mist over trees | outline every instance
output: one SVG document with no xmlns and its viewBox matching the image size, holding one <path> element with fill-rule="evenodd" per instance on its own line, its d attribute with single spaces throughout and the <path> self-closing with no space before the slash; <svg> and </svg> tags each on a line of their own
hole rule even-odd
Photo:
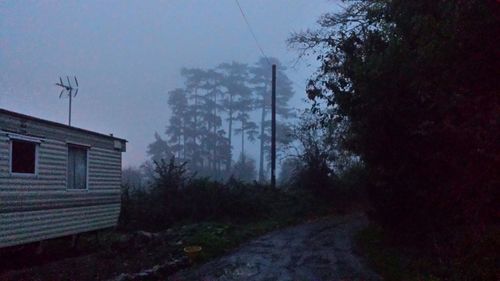
<svg viewBox="0 0 500 281">
<path fill-rule="evenodd" d="M 180 73 L 184 81 L 183 87 L 170 90 L 167 97 L 167 103 L 171 116 L 166 128 L 164 137 L 155 132 L 155 141 L 148 146 L 148 154 L 152 162 L 175 157 L 178 163 L 186 162 L 188 171 L 202 177 L 208 177 L 218 180 L 226 179 L 232 176 L 248 181 L 257 180 L 264 182 L 268 178 L 270 158 L 271 110 L 271 67 L 269 63 L 277 65 L 277 98 L 279 102 L 277 108 L 277 141 L 285 144 L 290 142 L 290 130 L 287 121 L 295 116 L 288 104 L 294 93 L 291 80 L 287 77 L 284 66 L 275 58 L 262 58 L 252 65 L 236 62 L 222 63 L 210 69 L 190 68 L 183 68 Z M 259 145 L 258 168 L 255 161 L 248 153 L 247 146 L 255 142 Z M 240 147 L 239 155 L 234 155 L 234 145 Z M 151 163 L 145 163 L 145 167 L 151 167 Z"/>
</svg>

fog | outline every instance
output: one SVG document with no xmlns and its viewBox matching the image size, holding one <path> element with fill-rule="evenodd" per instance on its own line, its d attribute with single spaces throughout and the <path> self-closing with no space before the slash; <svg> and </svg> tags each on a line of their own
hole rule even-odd
<svg viewBox="0 0 500 281">
<path fill-rule="evenodd" d="M 59 76 L 76 75 L 80 83 L 79 95 L 73 101 L 72 125 L 107 134 L 111 133 L 129 141 L 123 161 L 123 166 L 139 166 L 146 158 L 146 146 L 154 140 L 155 131 L 163 135 L 170 116 L 170 110 L 167 104 L 167 92 L 183 84 L 179 70 L 184 67 L 214 68 L 220 63 L 236 61 L 253 65 L 262 55 L 247 26 L 235 1 L 230 0 L 209 1 L 1 1 L 0 6 L 0 107 L 25 114 L 67 124 L 68 99 L 59 99 L 59 90 L 54 84 Z M 285 41 L 292 32 L 314 27 L 318 17 L 325 12 L 339 10 L 338 3 L 324 0 L 276 1 L 240 0 L 241 5 L 266 56 L 278 58 L 289 69 L 285 72 L 293 82 L 295 94 L 290 104 L 294 108 L 305 108 L 304 95 L 305 82 L 315 69 L 314 58 L 305 58 L 297 62 L 298 52 L 289 49 Z M 257 159 L 257 142 L 248 151 Z M 232 159 L 237 157 L 239 148 L 236 144 Z"/>
</svg>

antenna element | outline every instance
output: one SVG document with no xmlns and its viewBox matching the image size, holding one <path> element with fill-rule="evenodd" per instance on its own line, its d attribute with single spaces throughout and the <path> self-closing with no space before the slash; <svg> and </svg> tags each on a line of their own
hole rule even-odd
<svg viewBox="0 0 500 281">
<path fill-rule="evenodd" d="M 77 87 L 73 87 L 70 82 L 69 76 L 67 76 L 67 84 L 64 84 L 62 79 L 63 78 L 59 77 L 59 83 L 55 83 L 55 85 L 61 87 L 62 89 L 59 95 L 59 99 L 63 97 L 63 93 L 65 93 L 64 97 L 65 96 L 69 96 L 69 112 L 68 125 L 71 126 L 71 118 L 72 102 L 72 98 L 76 97 L 76 96 L 78 92 L 78 81 L 75 75 L 74 78 L 76 86 Z M 75 90 L 74 94 L 73 90 Z"/>
</svg>

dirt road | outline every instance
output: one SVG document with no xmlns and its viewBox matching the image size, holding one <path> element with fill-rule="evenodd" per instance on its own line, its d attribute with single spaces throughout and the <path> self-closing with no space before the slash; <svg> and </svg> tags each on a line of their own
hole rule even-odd
<svg viewBox="0 0 500 281">
<path fill-rule="evenodd" d="M 249 242 L 231 254 L 222 257 L 195 268 L 170 276 L 168 280 L 182 281 L 187 280 L 218 281 L 243 280 L 268 281 L 277 280 L 331 281 L 372 280 L 380 280 L 380 277 L 370 270 L 354 252 L 353 245 L 353 236 L 367 224 L 367 219 L 362 215 L 352 215 L 341 217 L 324 219 L 273 232 Z"/>
</svg>

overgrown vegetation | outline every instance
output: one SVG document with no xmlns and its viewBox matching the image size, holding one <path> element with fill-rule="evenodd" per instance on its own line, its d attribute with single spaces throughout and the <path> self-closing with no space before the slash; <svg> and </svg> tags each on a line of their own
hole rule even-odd
<svg viewBox="0 0 500 281">
<path fill-rule="evenodd" d="M 421 257 L 411 257 L 407 252 L 405 256 L 399 248 L 392 246 L 384 240 L 383 231 L 379 226 L 372 225 L 359 233 L 357 237 L 358 244 L 366 257 L 367 256 L 370 263 L 387 281 L 397 281 L 401 280 L 416 281 L 424 281 L 440 280 L 428 272 L 436 270 L 430 259 L 425 260 Z"/>
<path fill-rule="evenodd" d="M 359 233 L 357 237 L 357 241 L 362 254 L 366 256 L 369 262 L 386 280 L 391 281 L 407 280 L 412 281 L 424 281 L 447 280 L 442 277 L 447 275 L 448 280 L 496 280 L 494 275 L 498 268 L 495 260 L 491 253 L 492 249 L 497 249 L 500 245 L 499 235 L 491 235 L 483 240 L 480 245 L 475 245 L 471 253 L 463 257 L 464 259 L 460 264 L 467 264 L 467 266 L 457 267 L 451 267 L 444 263 L 436 262 L 436 258 L 424 255 L 419 251 L 412 248 L 402 248 L 394 242 L 390 240 L 391 236 L 386 233 L 383 228 L 377 225 L 372 225 Z"/>
<path fill-rule="evenodd" d="M 302 115 L 298 124 L 293 127 L 293 134 L 297 141 L 294 147 L 298 153 L 288 157 L 282 166 L 282 174 L 287 174 L 288 177 L 281 175 L 286 179 L 286 184 L 297 190 L 306 190 L 318 197 L 329 201 L 330 207 L 340 211 L 352 211 L 354 207 L 359 210 L 367 210 L 369 206 L 366 194 L 367 177 L 363 162 L 357 157 L 340 146 L 338 140 L 343 134 L 344 124 L 334 124 L 334 126 L 322 126 L 315 115 L 307 109 Z M 291 146 L 286 149 L 291 151 Z"/>
<path fill-rule="evenodd" d="M 499 29 L 500 5 L 494 1 L 373 1 L 349 1 L 344 12 L 324 15 L 319 21 L 321 29 L 294 34 L 289 42 L 305 53 L 313 53 L 322 64 L 317 73 L 309 83 L 308 96 L 314 103 L 312 111 L 318 115 L 322 129 L 338 128 L 344 136 L 334 139 L 344 150 L 360 157 L 367 177 L 368 188 L 374 211 L 370 214 L 383 228 L 384 235 L 404 252 L 409 251 L 415 256 L 430 259 L 437 265 L 435 275 L 444 279 L 479 280 L 495 280 L 495 270 L 491 265 L 493 260 L 498 260 L 498 245 L 490 238 L 498 235 L 498 195 L 500 158 L 498 153 L 500 98 L 498 94 L 497 40 Z"/>
<path fill-rule="evenodd" d="M 151 186 L 145 189 L 124 185 L 120 225 L 120 229 L 124 231 L 144 230 L 153 232 L 169 230 L 179 238 L 183 245 L 201 245 L 203 249 L 200 262 L 222 254 L 249 239 L 275 229 L 317 217 L 339 212 L 339 205 L 335 208 L 331 196 L 325 197 L 323 192 L 318 192 L 305 182 L 299 185 L 291 183 L 288 187 L 273 188 L 265 184 L 243 182 L 232 178 L 224 183 L 197 177 L 186 169 L 186 163 L 179 163 L 174 157 L 168 161 L 161 159 L 156 162 Z M 334 190 L 329 186 L 324 186 L 324 190 Z M 339 197 L 338 203 L 347 197 Z M 329 195 L 341 193 L 329 192 Z"/>
<path fill-rule="evenodd" d="M 231 178 L 225 183 L 214 181 L 204 178 L 196 178 L 188 174 L 184 164 L 179 164 L 172 158 L 168 162 L 164 160 L 156 161 L 155 178 L 149 191 L 140 191 L 129 195 L 127 189 L 125 192 L 121 221 L 121 227 L 127 229 L 162 230 L 175 224 L 186 224 L 210 221 L 228 222 L 236 224 L 246 224 L 270 220 L 279 221 L 284 223 L 296 221 L 309 215 L 324 213 L 327 203 L 317 198 L 309 191 L 301 189 L 284 190 L 257 183 L 245 183 Z"/>
</svg>

